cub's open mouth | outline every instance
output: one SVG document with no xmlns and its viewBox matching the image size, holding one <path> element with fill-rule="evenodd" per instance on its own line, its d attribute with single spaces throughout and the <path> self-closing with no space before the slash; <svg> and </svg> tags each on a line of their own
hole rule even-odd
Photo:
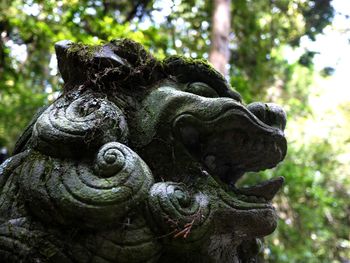
<svg viewBox="0 0 350 263">
<path fill-rule="evenodd" d="M 248 110 L 240 105 L 235 105 L 224 110 L 215 116 L 207 118 L 199 117 L 191 113 L 185 113 L 178 116 L 173 123 L 174 135 L 178 137 L 185 147 L 194 158 L 202 164 L 202 168 L 207 171 L 216 180 L 222 185 L 225 190 L 240 200 L 249 203 L 269 203 L 281 187 L 284 181 L 283 177 L 274 178 L 260 183 L 253 186 L 240 188 L 236 187 L 236 183 L 243 175 L 246 172 L 252 171 L 257 172 L 266 169 L 275 167 L 278 163 L 284 159 L 287 147 L 285 138 L 282 130 L 267 125 L 258 119 Z"/>
</svg>

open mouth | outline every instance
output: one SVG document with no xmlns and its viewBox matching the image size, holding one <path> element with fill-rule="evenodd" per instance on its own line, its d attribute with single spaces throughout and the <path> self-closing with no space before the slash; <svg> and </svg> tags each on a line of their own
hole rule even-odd
<svg viewBox="0 0 350 263">
<path fill-rule="evenodd" d="M 240 104 L 233 107 L 229 107 L 216 116 L 206 119 L 194 115 L 190 113 L 182 114 L 175 119 L 173 126 L 175 132 L 175 136 L 178 135 L 185 147 L 196 160 L 200 162 L 205 170 L 230 194 L 241 201 L 249 203 L 267 203 L 272 200 L 275 195 L 281 187 L 284 181 L 283 177 L 274 178 L 249 187 L 238 188 L 236 185 L 237 181 L 243 176 L 245 172 L 257 172 L 266 169 L 275 167 L 279 162 L 283 160 L 286 154 L 286 141 L 282 130 L 266 125 Z"/>
</svg>

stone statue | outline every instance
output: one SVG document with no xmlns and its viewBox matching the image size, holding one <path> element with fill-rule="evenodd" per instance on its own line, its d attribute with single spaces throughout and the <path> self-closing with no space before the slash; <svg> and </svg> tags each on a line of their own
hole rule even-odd
<svg viewBox="0 0 350 263">
<path fill-rule="evenodd" d="M 58 66 L 64 82 L 62 95 L 51 105 L 39 111 L 17 142 L 13 156 L 0 165 L 0 262 L 93 262 L 97 263 L 114 262 L 254 262 L 259 249 L 258 238 L 272 233 L 276 227 L 277 215 L 270 202 L 283 183 L 283 178 L 276 178 L 250 187 L 239 188 L 234 185 L 246 171 L 258 171 L 276 166 L 286 155 L 286 140 L 283 132 L 286 122 L 285 112 L 275 104 L 253 103 L 245 107 L 239 94 L 232 90 L 224 78 L 205 61 L 175 56 L 158 61 L 139 44 L 127 39 L 121 39 L 99 46 L 90 46 L 64 41 L 55 44 Z"/>
</svg>

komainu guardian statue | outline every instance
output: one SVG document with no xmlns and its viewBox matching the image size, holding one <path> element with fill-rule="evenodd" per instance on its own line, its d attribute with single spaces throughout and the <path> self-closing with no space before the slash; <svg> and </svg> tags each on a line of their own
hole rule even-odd
<svg viewBox="0 0 350 263">
<path fill-rule="evenodd" d="M 205 61 L 173 56 L 161 61 L 157 60 L 139 44 L 127 39 L 121 39 L 99 46 L 91 46 L 62 41 L 55 45 L 59 70 L 65 83 L 61 96 L 49 106 L 38 111 L 18 141 L 13 155 L 0 168 L 0 262 L 104 263 L 109 262 L 254 262 L 258 251 L 257 238 L 268 235 L 276 229 L 277 214 L 270 202 L 283 183 L 283 178 L 275 178 L 250 187 L 238 188 L 235 183 L 248 171 L 259 171 L 276 166 L 286 155 L 286 141 L 283 131 L 287 122 L 284 111 L 275 104 L 261 103 L 243 104 L 240 95 L 231 89 L 226 80 Z"/>
</svg>

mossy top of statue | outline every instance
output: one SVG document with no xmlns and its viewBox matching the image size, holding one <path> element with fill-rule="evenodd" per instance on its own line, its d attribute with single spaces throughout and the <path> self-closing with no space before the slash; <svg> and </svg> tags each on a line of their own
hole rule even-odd
<svg viewBox="0 0 350 263">
<path fill-rule="evenodd" d="M 14 155 L 0 167 L 0 258 L 5 262 L 195 262 L 253 262 L 259 249 L 257 239 L 273 232 L 276 227 L 276 213 L 270 202 L 283 183 L 283 178 L 273 179 L 251 187 L 239 188 L 234 185 L 246 171 L 258 171 L 276 166 L 286 155 L 286 142 L 283 131 L 286 123 L 285 113 L 278 105 L 262 103 L 243 104 L 239 94 L 231 89 L 224 78 L 205 61 L 175 56 L 159 62 L 139 44 L 123 38 L 100 46 L 89 46 L 63 41 L 56 44 L 58 66 L 65 83 L 62 94 L 54 103 L 38 112 L 17 143 Z"/>
</svg>

